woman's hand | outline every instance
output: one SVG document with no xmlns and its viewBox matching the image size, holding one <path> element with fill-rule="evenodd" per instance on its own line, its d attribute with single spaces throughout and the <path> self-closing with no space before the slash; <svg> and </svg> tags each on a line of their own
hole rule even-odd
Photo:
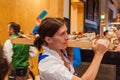
<svg viewBox="0 0 120 80">
<path fill-rule="evenodd" d="M 110 42 L 108 40 L 104 39 L 99 39 L 97 40 L 93 40 L 92 43 L 92 47 L 95 53 L 98 54 L 103 54 L 104 55 L 109 48 L 110 44 Z"/>
</svg>

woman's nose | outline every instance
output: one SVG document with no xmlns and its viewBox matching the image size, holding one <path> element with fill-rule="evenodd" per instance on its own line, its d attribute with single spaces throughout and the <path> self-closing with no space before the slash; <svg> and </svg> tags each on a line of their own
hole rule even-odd
<svg viewBox="0 0 120 80">
<path fill-rule="evenodd" d="M 68 33 L 66 31 L 65 38 L 67 41 L 69 38 Z"/>
</svg>

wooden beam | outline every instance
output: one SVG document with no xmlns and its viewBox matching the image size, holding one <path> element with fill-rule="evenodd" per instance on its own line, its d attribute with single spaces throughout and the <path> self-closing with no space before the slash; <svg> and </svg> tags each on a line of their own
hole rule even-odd
<svg viewBox="0 0 120 80">
<path fill-rule="evenodd" d="M 32 37 L 31 39 L 25 38 L 14 38 L 10 41 L 14 44 L 30 44 L 28 45 L 33 44 L 34 40 Z"/>
<path fill-rule="evenodd" d="M 91 48 L 91 42 L 86 42 L 74 40 L 68 40 L 68 47 L 74 47 L 87 48 Z M 34 39 L 20 38 L 15 38 L 11 40 L 13 44 L 29 44 L 29 45 L 33 44 L 34 40 Z"/>
<path fill-rule="evenodd" d="M 68 40 L 68 47 L 73 47 L 86 48 L 91 48 L 91 42 L 90 41 L 88 42 L 79 41 L 75 40 Z"/>
</svg>

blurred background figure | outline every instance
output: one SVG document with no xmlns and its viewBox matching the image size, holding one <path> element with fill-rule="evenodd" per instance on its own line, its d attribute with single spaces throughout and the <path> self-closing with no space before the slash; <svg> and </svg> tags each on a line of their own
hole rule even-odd
<svg viewBox="0 0 120 80">
<path fill-rule="evenodd" d="M 39 26 L 41 23 L 42 19 L 46 16 L 48 12 L 45 10 L 43 10 L 36 19 L 36 25 L 32 31 L 33 34 L 37 36 L 38 36 L 38 30 Z"/>
<path fill-rule="evenodd" d="M 115 49 L 116 51 L 120 51 L 120 30 L 118 30 L 117 32 L 116 30 L 117 41 L 118 39 L 118 44 Z"/>
<path fill-rule="evenodd" d="M 6 57 L 5 57 L 3 53 L 4 53 L 3 50 L 2 46 L 0 44 L 0 80 L 4 80 L 6 75 L 8 74 L 9 68 L 8 62 Z"/>
<path fill-rule="evenodd" d="M 109 37 L 108 30 L 107 30 L 103 32 L 104 36 L 105 39 L 109 40 Z"/>
<path fill-rule="evenodd" d="M 73 66 L 75 69 L 80 66 L 81 62 L 81 53 L 80 48 L 76 47 L 74 47 L 73 50 L 74 55 L 73 55 L 74 57 L 73 62 Z"/>
<path fill-rule="evenodd" d="M 38 29 L 40 24 L 42 20 L 42 18 L 41 20 L 38 16 L 36 19 L 36 25 L 33 30 L 32 33 L 35 35 L 39 34 L 38 33 Z"/>
<path fill-rule="evenodd" d="M 29 62 L 29 57 L 34 57 L 36 55 L 36 51 L 34 47 L 29 45 L 23 44 L 13 44 L 11 43 L 11 39 L 20 37 L 19 32 L 20 34 L 20 25 L 14 22 L 10 22 L 8 25 L 8 33 L 10 37 L 9 39 L 5 41 L 4 46 L 4 52 L 7 57 L 8 60 L 10 64 L 10 72 L 9 77 L 8 75 L 9 80 L 27 80 L 29 73 L 29 68 L 28 70 Z"/>
</svg>

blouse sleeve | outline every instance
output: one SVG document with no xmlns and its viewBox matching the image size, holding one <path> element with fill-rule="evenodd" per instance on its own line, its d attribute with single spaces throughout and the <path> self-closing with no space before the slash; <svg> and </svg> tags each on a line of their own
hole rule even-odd
<svg viewBox="0 0 120 80">
<path fill-rule="evenodd" d="M 31 58 L 36 56 L 37 55 L 37 51 L 36 51 L 35 47 L 30 45 L 29 53 L 30 57 Z"/>
<path fill-rule="evenodd" d="M 5 56 L 6 56 L 9 63 L 12 61 L 13 49 L 12 51 L 13 47 L 13 46 L 10 40 L 6 40 L 5 44 L 4 42 L 4 47 L 3 48 Z"/>
</svg>

